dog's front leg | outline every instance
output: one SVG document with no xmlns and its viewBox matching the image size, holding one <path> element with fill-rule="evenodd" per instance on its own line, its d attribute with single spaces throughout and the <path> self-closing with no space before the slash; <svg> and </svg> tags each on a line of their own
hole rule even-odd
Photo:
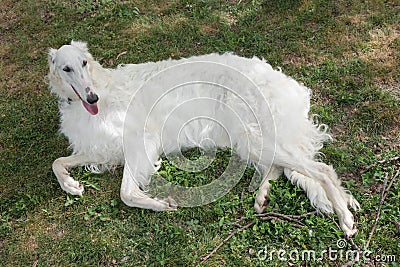
<svg viewBox="0 0 400 267">
<path fill-rule="evenodd" d="M 72 156 L 58 158 L 53 162 L 52 167 L 54 173 L 57 178 L 60 185 L 63 190 L 73 195 L 83 195 L 84 187 L 77 181 L 72 178 L 67 170 L 76 166 L 83 165 L 88 163 L 86 157 L 82 155 L 70 155 Z"/>
<path fill-rule="evenodd" d="M 122 200 L 127 206 L 149 209 L 158 211 L 169 210 L 176 210 L 177 206 L 176 202 L 170 198 L 168 198 L 161 200 L 150 197 L 142 190 L 150 184 L 151 176 L 157 169 L 159 167 L 157 163 L 159 159 L 161 145 L 159 135 L 154 133 L 152 134 L 145 133 L 144 135 L 131 136 L 124 140 L 125 149 L 124 152 L 125 159 L 124 170 L 120 194 Z"/>
</svg>

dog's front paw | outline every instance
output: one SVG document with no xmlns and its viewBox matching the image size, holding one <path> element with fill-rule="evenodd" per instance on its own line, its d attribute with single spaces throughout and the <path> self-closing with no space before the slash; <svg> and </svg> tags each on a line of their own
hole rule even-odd
<svg viewBox="0 0 400 267">
<path fill-rule="evenodd" d="M 84 190 L 84 188 L 79 182 L 75 181 L 73 183 L 69 183 L 69 182 L 64 183 L 64 190 L 73 195 L 77 195 L 81 196 L 83 194 Z"/>
<path fill-rule="evenodd" d="M 121 190 L 121 200 L 127 205 L 131 207 L 143 208 L 152 210 L 157 211 L 176 211 L 178 206 L 175 200 L 169 197 L 164 199 L 151 198 L 145 194 L 141 191 L 133 191 Z"/>
<path fill-rule="evenodd" d="M 52 167 L 54 173 L 62 189 L 66 192 L 73 195 L 77 195 L 81 196 L 82 195 L 84 191 L 84 187 L 77 181 L 72 178 L 66 168 L 63 166 L 62 161 L 65 158 L 61 158 L 54 161 Z"/>
<path fill-rule="evenodd" d="M 158 203 L 159 201 L 159 204 L 155 206 L 157 206 L 157 210 L 160 211 L 176 211 L 178 206 L 177 202 L 173 199 L 170 197 L 167 198 L 161 200 L 156 198 L 155 199 Z"/>
<path fill-rule="evenodd" d="M 84 188 L 79 182 L 75 180 L 71 177 L 66 178 L 68 179 L 63 179 L 63 181 L 59 181 L 61 186 L 63 190 L 72 195 L 77 195 L 82 196 L 83 192 L 84 192 Z"/>
</svg>

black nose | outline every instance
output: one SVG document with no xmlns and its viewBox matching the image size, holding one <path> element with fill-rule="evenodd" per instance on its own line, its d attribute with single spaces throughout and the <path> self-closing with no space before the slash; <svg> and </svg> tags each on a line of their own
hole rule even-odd
<svg viewBox="0 0 400 267">
<path fill-rule="evenodd" d="M 97 102 L 99 99 L 97 95 L 93 93 L 90 93 L 87 97 L 87 101 L 89 104 L 93 104 Z"/>
</svg>

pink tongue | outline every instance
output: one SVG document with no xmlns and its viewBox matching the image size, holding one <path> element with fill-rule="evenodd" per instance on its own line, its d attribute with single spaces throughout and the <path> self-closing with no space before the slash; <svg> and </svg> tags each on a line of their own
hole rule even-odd
<svg viewBox="0 0 400 267">
<path fill-rule="evenodd" d="M 96 115 L 98 112 L 98 108 L 97 103 L 91 104 L 89 104 L 84 101 L 82 101 L 83 106 L 85 107 L 88 112 L 92 115 Z"/>
</svg>

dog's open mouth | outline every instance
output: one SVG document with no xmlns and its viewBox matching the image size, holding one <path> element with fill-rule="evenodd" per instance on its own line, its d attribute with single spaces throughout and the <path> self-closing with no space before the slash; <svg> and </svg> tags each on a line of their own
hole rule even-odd
<svg viewBox="0 0 400 267">
<path fill-rule="evenodd" d="M 98 108 L 97 103 L 90 104 L 83 100 L 75 88 L 71 85 L 72 88 L 77 96 L 78 96 L 86 110 L 92 115 L 96 115 L 98 112 Z"/>
</svg>

